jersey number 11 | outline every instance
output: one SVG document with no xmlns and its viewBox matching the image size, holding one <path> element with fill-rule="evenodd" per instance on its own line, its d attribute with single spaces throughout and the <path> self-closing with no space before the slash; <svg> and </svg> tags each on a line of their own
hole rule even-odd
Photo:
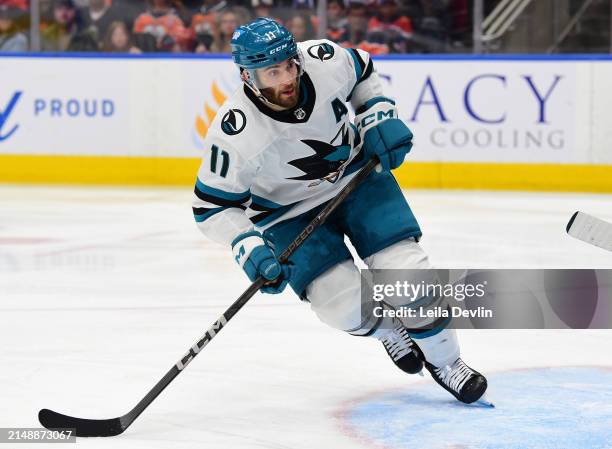
<svg viewBox="0 0 612 449">
<path fill-rule="evenodd" d="M 217 173 L 217 168 L 219 156 L 222 158 L 221 167 L 219 174 L 222 177 L 226 177 L 228 171 L 229 165 L 229 155 L 224 149 L 219 152 L 219 148 L 215 145 L 212 145 L 212 149 L 211 164 L 210 169 L 212 173 Z"/>
</svg>

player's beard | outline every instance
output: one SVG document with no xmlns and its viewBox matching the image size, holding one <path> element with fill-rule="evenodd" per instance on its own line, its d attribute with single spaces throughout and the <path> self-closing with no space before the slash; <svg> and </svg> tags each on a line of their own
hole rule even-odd
<svg viewBox="0 0 612 449">
<path fill-rule="evenodd" d="M 299 78 L 297 78 L 291 83 L 287 83 L 277 88 L 269 88 L 260 90 L 268 101 L 284 109 L 289 109 L 294 107 L 297 105 L 299 98 L 299 86 L 300 88 Z"/>
</svg>

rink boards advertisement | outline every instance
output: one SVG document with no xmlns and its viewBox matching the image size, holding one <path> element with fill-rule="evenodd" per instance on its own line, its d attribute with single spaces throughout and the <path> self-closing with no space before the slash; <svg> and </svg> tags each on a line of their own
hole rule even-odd
<svg viewBox="0 0 612 449">
<path fill-rule="evenodd" d="M 612 137 L 606 118 L 612 102 L 612 60 L 548 59 L 526 58 L 414 57 L 377 59 L 376 66 L 386 95 L 396 99 L 400 116 L 415 133 L 415 146 L 406 163 L 396 173 L 401 185 L 409 187 L 456 187 L 612 191 Z M 232 62 L 226 57 L 81 57 L 16 55 L 0 58 L 0 181 L 160 184 L 191 184 L 201 158 L 208 155 L 204 138 L 218 108 L 241 85 Z"/>
</svg>

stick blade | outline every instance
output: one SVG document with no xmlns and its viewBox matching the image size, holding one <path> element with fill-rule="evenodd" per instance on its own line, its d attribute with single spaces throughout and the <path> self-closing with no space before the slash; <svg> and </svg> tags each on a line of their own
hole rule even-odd
<svg viewBox="0 0 612 449">
<path fill-rule="evenodd" d="M 48 409 L 41 409 L 38 415 L 39 421 L 43 427 L 51 430 L 56 429 L 74 429 L 77 437 L 102 437 L 115 436 L 121 434 L 125 429 L 120 418 L 107 419 L 101 420 L 87 419 L 77 418 L 61 414 Z"/>
<path fill-rule="evenodd" d="M 565 229 L 569 235 L 577 239 L 612 252 L 612 224 L 583 212 L 577 211 L 571 217 Z"/>
<path fill-rule="evenodd" d="M 571 217 L 566 227 L 566 231 L 569 235 L 573 235 L 570 233 L 573 232 L 572 227 L 576 218 L 580 212 L 578 211 L 576 211 Z"/>
</svg>

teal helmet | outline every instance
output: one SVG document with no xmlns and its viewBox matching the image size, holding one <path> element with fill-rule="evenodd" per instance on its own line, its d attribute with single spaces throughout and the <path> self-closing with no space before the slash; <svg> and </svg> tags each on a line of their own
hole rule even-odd
<svg viewBox="0 0 612 449">
<path fill-rule="evenodd" d="M 260 17 L 248 24 L 238 27 L 234 33 L 231 40 L 232 53 L 233 61 L 240 67 L 248 70 L 261 68 L 281 62 L 296 55 L 298 50 L 294 36 L 281 24 L 272 19 L 268 18 Z"/>
<path fill-rule="evenodd" d="M 270 66 L 279 64 L 286 60 L 293 59 L 298 68 L 298 77 L 303 72 L 303 60 L 293 34 L 281 24 L 271 18 L 259 17 L 253 21 L 236 29 L 231 39 L 232 57 L 235 64 L 240 68 L 242 80 L 260 96 L 259 89 L 266 87 L 258 83 L 257 70 Z"/>
</svg>

